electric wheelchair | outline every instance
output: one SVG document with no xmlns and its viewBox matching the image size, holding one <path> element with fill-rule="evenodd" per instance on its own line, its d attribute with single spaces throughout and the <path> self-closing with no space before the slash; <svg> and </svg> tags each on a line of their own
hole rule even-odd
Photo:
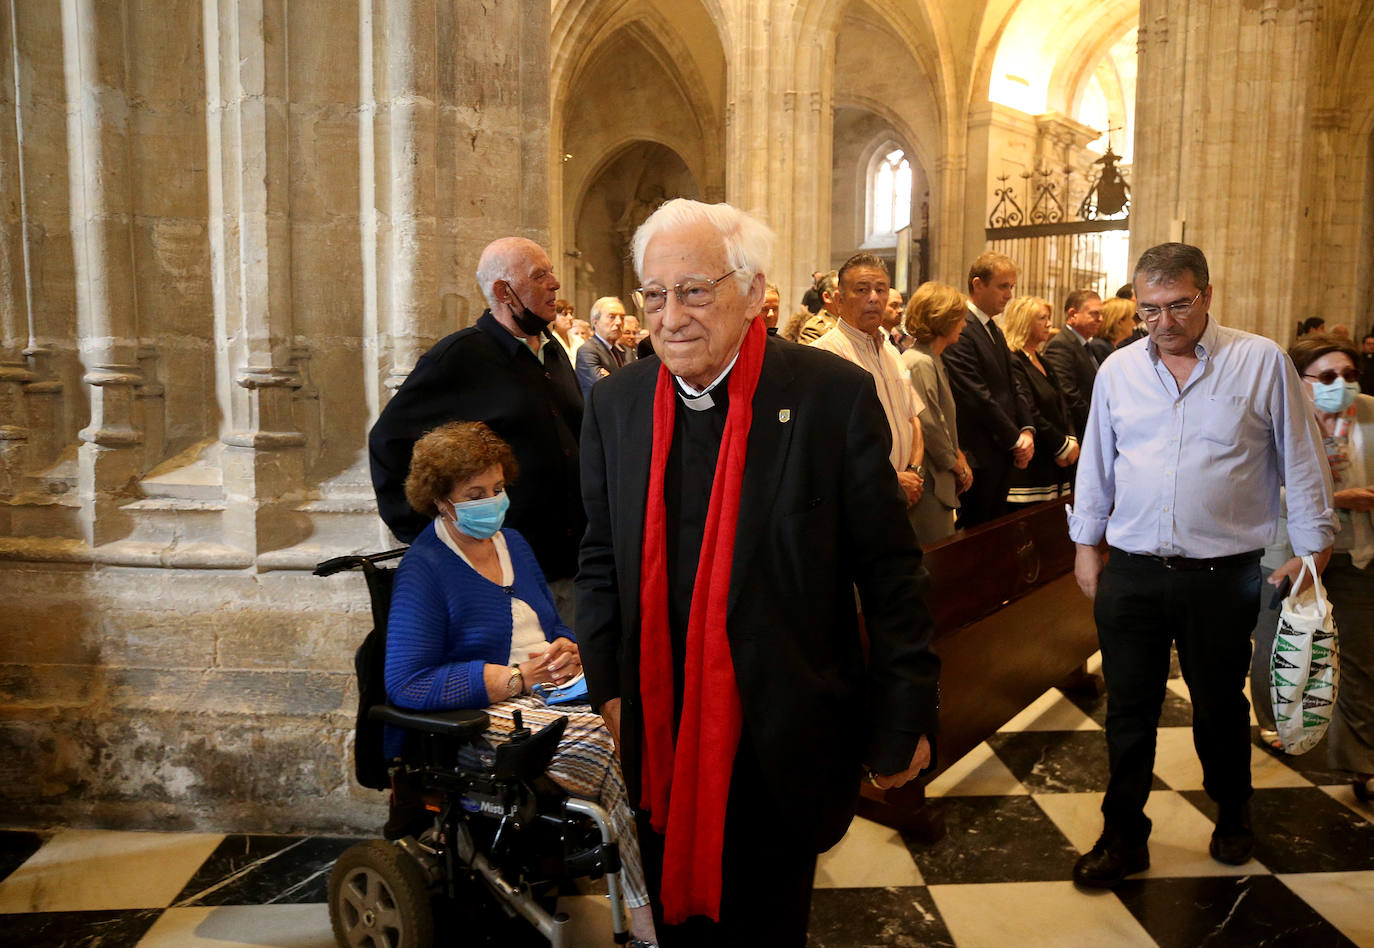
<svg viewBox="0 0 1374 948">
<path fill-rule="evenodd" d="M 387 622 L 395 569 L 379 565 L 404 554 L 405 548 L 374 554 L 337 557 L 318 564 L 313 574 L 321 577 L 360 568 L 367 581 L 374 627 L 355 654 L 359 696 L 354 749 L 355 777 L 362 786 L 381 791 L 402 784 L 423 803 L 423 815 L 387 837 L 358 843 L 339 856 L 329 879 L 328 904 L 336 942 L 345 948 L 425 948 L 432 944 L 465 944 L 474 913 L 525 919 L 554 948 L 570 946 L 569 917 L 555 910 L 558 883 L 581 877 L 606 879 L 616 944 L 630 941 L 621 887 L 619 845 L 606 812 L 595 803 L 571 797 L 543 773 L 556 751 L 566 723 L 560 718 L 534 734 L 523 726 L 518 710 L 511 738 L 495 747 L 482 738 L 489 719 L 484 710 L 414 711 L 387 705 L 383 678 Z M 399 759 L 387 760 L 383 752 L 383 729 L 388 726 L 406 731 L 405 749 Z"/>
</svg>

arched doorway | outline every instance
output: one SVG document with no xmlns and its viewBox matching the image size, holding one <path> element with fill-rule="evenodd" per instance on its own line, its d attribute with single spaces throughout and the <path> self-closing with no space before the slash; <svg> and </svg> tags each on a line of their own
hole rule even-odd
<svg viewBox="0 0 1374 948">
<path fill-rule="evenodd" d="M 575 246 L 566 252 L 576 260 L 577 276 L 574 302 L 580 314 L 587 314 L 594 299 L 607 295 L 620 296 L 628 306 L 632 290 L 637 284 L 629 252 L 633 233 L 648 215 L 666 200 L 676 197 L 698 198 L 698 184 L 683 158 L 670 148 L 657 142 L 640 141 L 623 148 L 596 173 L 579 203 L 574 222 Z"/>
</svg>

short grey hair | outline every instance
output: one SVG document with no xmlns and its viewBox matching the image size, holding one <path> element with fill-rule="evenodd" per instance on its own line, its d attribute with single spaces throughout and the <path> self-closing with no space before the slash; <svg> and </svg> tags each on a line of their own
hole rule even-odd
<svg viewBox="0 0 1374 948">
<path fill-rule="evenodd" d="M 601 317 L 605 315 L 605 309 L 611 303 L 620 303 L 623 310 L 625 308 L 620 298 L 613 296 L 604 296 L 596 300 L 591 306 L 589 313 L 589 321 L 594 327 Z"/>
<path fill-rule="evenodd" d="M 544 253 L 543 248 L 534 241 L 520 237 L 504 237 L 491 242 L 483 250 L 475 274 L 480 289 L 489 307 L 495 307 L 498 302 L 494 294 L 494 284 L 499 281 L 512 282 L 516 275 L 514 271 L 517 264 L 527 256 L 531 249 Z"/>
<path fill-rule="evenodd" d="M 636 273 L 643 280 L 643 264 L 646 248 L 653 238 L 666 231 L 696 224 L 709 224 L 720 234 L 728 261 L 736 271 L 735 276 L 741 290 L 747 290 L 755 275 L 767 272 L 775 239 L 774 232 L 764 223 L 752 215 L 726 203 L 708 204 L 678 197 L 666 202 L 647 218 L 634 234 L 632 245 L 632 255 Z"/>
<path fill-rule="evenodd" d="M 1172 283 L 1181 278 L 1184 273 L 1190 273 L 1197 289 L 1205 289 L 1209 283 L 1209 268 L 1204 254 L 1198 247 L 1178 242 L 1169 242 L 1152 247 L 1144 252 L 1137 263 L 1132 276 L 1132 284 L 1143 275 L 1148 286 L 1163 283 Z"/>
</svg>

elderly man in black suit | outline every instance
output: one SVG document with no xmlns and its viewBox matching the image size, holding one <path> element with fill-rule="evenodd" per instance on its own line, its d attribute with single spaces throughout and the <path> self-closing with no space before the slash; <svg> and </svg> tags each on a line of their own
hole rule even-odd
<svg viewBox="0 0 1374 948">
<path fill-rule="evenodd" d="M 410 543 L 430 521 L 410 508 L 403 491 L 414 444 L 425 432 L 451 421 L 483 421 L 511 445 L 521 474 L 508 485 L 510 508 L 505 521 L 528 540 L 566 621 L 572 618 L 572 581 L 585 520 L 578 491 L 578 435 L 582 419 L 582 398 L 564 349 L 553 341 L 551 328 L 559 285 L 545 250 L 526 238 L 507 237 L 488 244 L 478 261 L 477 281 L 490 306 L 472 327 L 450 334 L 425 353 L 381 413 L 369 436 L 371 475 L 381 517 L 399 540 Z"/>
<path fill-rule="evenodd" d="M 590 318 L 594 334 L 579 349 L 575 358 L 577 379 L 584 399 L 593 384 L 637 358 L 635 351 L 621 344 L 625 311 L 622 301 L 616 297 L 607 296 L 598 299 L 591 305 Z"/>
<path fill-rule="evenodd" d="M 984 523 L 1006 513 L 1009 475 L 1012 467 L 1026 468 L 1034 451 L 1033 403 L 1012 372 L 1010 349 L 994 318 L 1002 312 L 1014 293 L 1017 272 L 1014 263 L 1007 256 L 989 251 L 979 256 L 970 267 L 968 311 L 963 332 L 942 354 L 956 408 L 958 439 L 973 473 L 973 485 L 962 495 L 957 524 L 961 529 Z"/>
<path fill-rule="evenodd" d="M 616 736 L 631 797 L 640 808 L 640 837 L 662 945 L 804 945 L 816 855 L 841 839 L 852 817 L 864 766 L 877 787 L 901 786 L 930 764 L 939 659 L 930 650 L 931 620 L 920 595 L 921 560 L 889 454 L 890 432 L 870 374 L 832 355 L 767 335 L 759 313 L 772 234 L 762 223 L 733 207 L 676 199 L 665 204 L 636 231 L 632 249 L 656 356 L 628 366 L 591 390 L 583 432 L 583 496 L 589 519 L 578 577 L 578 636 L 591 700 Z M 857 586 L 870 648 L 865 657 L 856 614 Z"/>
<path fill-rule="evenodd" d="M 1066 326 L 1045 345 L 1042 357 L 1050 367 L 1069 406 L 1077 437 L 1081 443 L 1084 436 L 1099 361 L 1091 352 L 1089 346 L 1102 324 L 1103 304 L 1099 294 L 1086 288 L 1070 292 L 1065 302 Z"/>
</svg>

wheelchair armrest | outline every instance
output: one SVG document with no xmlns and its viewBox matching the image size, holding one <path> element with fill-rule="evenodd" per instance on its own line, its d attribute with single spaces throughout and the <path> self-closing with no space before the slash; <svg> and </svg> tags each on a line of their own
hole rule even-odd
<svg viewBox="0 0 1374 948">
<path fill-rule="evenodd" d="M 399 708 L 379 703 L 368 710 L 368 719 L 406 729 L 431 733 L 463 740 L 479 737 L 488 727 L 488 716 L 485 711 L 474 709 L 462 709 L 446 711 L 421 711 Z"/>
</svg>

